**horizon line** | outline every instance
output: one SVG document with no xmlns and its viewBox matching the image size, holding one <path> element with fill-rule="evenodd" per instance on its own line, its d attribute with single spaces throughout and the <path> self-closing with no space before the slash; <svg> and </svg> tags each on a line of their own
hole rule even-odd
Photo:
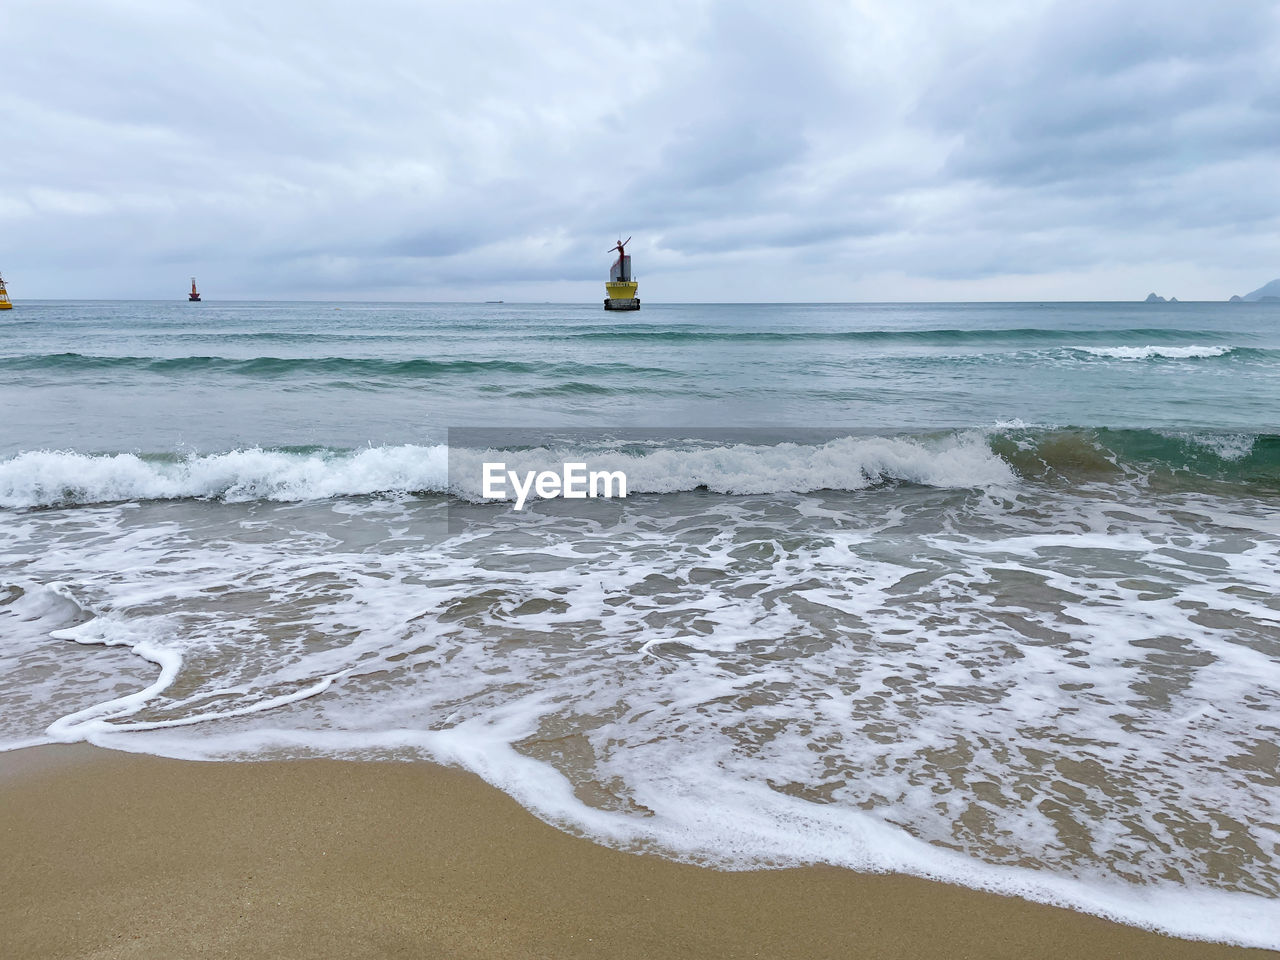
<svg viewBox="0 0 1280 960">
<path fill-rule="evenodd" d="M 975 300 L 812 300 L 808 301 L 778 300 L 706 301 L 644 301 L 649 306 L 760 306 L 766 305 L 823 306 L 868 305 L 932 305 L 1029 304 L 1141 304 L 1145 306 L 1172 306 L 1188 304 L 1255 303 L 1280 301 L 1276 296 L 1247 300 L 1237 299 L 1147 301 L 1143 299 L 997 299 Z M 328 299 L 306 298 L 247 297 L 213 300 L 202 297 L 201 304 L 212 303 L 233 304 L 250 303 L 383 304 L 423 305 L 522 306 L 589 306 L 597 301 L 527 300 L 495 301 L 467 300 Z M 190 303 L 179 298 L 116 297 L 25 297 L 10 299 L 15 303 Z"/>
</svg>

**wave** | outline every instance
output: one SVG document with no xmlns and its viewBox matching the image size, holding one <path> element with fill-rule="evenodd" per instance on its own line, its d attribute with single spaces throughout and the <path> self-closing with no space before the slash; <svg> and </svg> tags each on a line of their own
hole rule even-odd
<svg viewBox="0 0 1280 960">
<path fill-rule="evenodd" d="M 611 393 L 623 390 L 589 381 L 623 379 L 633 391 L 635 381 L 676 380 L 688 374 L 660 363 L 638 364 L 621 361 L 580 363 L 566 360 L 384 358 L 325 356 L 289 357 L 267 356 L 237 357 L 202 355 L 165 357 L 97 355 L 69 352 L 0 357 L 0 372 L 35 373 L 59 377 L 97 374 L 108 378 L 128 374 L 180 377 L 215 375 L 263 380 L 305 377 L 355 383 L 449 380 L 501 384 L 536 378 L 552 382 L 533 393 L 514 393 L 518 398 L 581 393 Z M 582 338 L 646 342 L 671 347 L 670 356 L 678 356 L 680 345 L 695 341 L 764 345 L 823 341 L 895 347 L 935 347 L 930 359 L 944 364 L 987 352 L 1038 362 L 1046 359 L 1107 360 L 1271 359 L 1280 355 L 1280 351 L 1236 345 L 1195 343 L 1173 344 L 1151 343 L 1154 334 L 1177 335 L 1178 331 L 1099 331 L 1094 333 L 1028 329 L 979 331 L 965 330 L 801 332 L 642 330 L 626 328 L 612 331 L 535 335 L 527 339 L 570 341 Z M 1145 342 L 1125 344 L 1127 338 Z"/>
<path fill-rule="evenodd" d="M 382 446 L 353 451 L 322 448 L 245 449 L 202 455 L 26 451 L 0 462 L 0 507 L 17 509 L 147 500 L 206 499 L 239 502 L 258 500 L 288 502 L 386 494 L 438 494 L 479 502 L 482 463 L 501 461 L 516 471 L 558 469 L 563 462 L 586 461 L 592 470 L 623 470 L 630 493 L 662 494 L 696 490 L 733 495 L 852 491 L 895 482 L 942 488 L 1000 488 L 1023 482 L 1081 483 L 1135 480 L 1192 487 L 1223 483 L 1241 485 L 1256 493 L 1280 492 L 1280 435 L 1069 428 L 1051 429 L 1009 426 L 994 429 L 880 436 L 844 436 L 822 442 L 720 443 L 689 441 L 641 445 L 606 442 L 486 448 L 448 447 L 444 444 Z"/>
<path fill-rule="evenodd" d="M 1173 346 L 1145 345 L 1147 346 L 1081 347 L 1071 347 L 1074 351 L 1088 354 L 1092 356 L 1131 361 L 1157 358 L 1162 359 L 1179 359 L 1212 358 L 1220 357 L 1236 352 L 1237 348 L 1223 345 L 1207 346 L 1194 345 L 1184 346 Z"/>
<path fill-rule="evenodd" d="M 1080 484 L 1104 481 L 1139 481 L 1146 484 L 1190 490 L 1211 488 L 1222 493 L 1230 492 L 1223 484 L 1249 494 L 1268 494 L 1280 491 L 1280 434 L 1178 430 L 1079 428 L 1044 429 L 1008 428 L 991 433 L 991 448 L 1024 480 Z"/>
<path fill-rule="evenodd" d="M 632 396 L 644 390 L 635 386 L 621 387 L 611 387 L 579 380 L 570 380 L 553 385 L 522 390 L 509 391 L 511 397 L 521 399 L 530 399 L 542 397 L 575 396 L 603 396 L 624 394 Z"/>
<path fill-rule="evenodd" d="M 0 357 L 0 371 L 44 371 L 64 373 L 95 372 L 144 372 L 171 375 L 194 373 L 220 373 L 268 379 L 296 375 L 322 375 L 373 378 L 433 378 L 521 374 L 553 377 L 629 375 L 654 376 L 670 375 L 672 371 L 659 367 L 644 367 L 620 362 L 577 364 L 561 362 L 498 360 L 439 360 L 419 359 L 391 360 L 370 358 L 308 357 L 297 358 L 275 357 L 234 358 L 217 356 L 153 357 L 88 355 L 76 353 Z"/>
<path fill-rule="evenodd" d="M 11 508 L 62 506 L 135 500 L 216 499 L 231 502 L 257 500 L 298 501 L 378 494 L 415 493 L 451 494 L 466 500 L 480 501 L 483 463 L 501 461 L 516 471 L 555 469 L 564 462 L 588 458 L 592 470 L 624 470 L 630 493 L 666 493 L 703 488 L 719 493 L 738 494 L 852 490 L 894 480 L 944 487 L 979 486 L 1013 482 L 1011 471 L 976 434 L 927 442 L 906 438 L 842 438 L 819 445 L 778 444 L 659 449 L 639 453 L 617 448 L 545 447 L 505 450 L 406 445 L 371 448 L 358 451 L 294 451 L 251 449 L 182 458 L 128 454 L 91 455 L 70 451 L 29 451 L 0 463 L 0 506 Z"/>
<path fill-rule="evenodd" d="M 14 508 L 88 504 L 138 500 L 217 499 L 231 502 L 258 500 L 299 501 L 400 491 L 443 491 L 447 485 L 447 451 L 441 444 L 433 447 L 403 446 L 373 448 L 352 453 L 249 449 L 181 458 L 124 453 L 96 455 L 67 451 L 29 451 L 0 463 L 0 506 Z"/>
<path fill-rule="evenodd" d="M 579 332 L 556 331 L 540 335 L 540 339 L 646 341 L 659 343 L 708 342 L 801 342 L 822 341 L 917 344 L 924 346 L 995 343 L 1002 344 L 1070 344 L 1077 341 L 1106 343 L 1118 340 L 1150 341 L 1156 338 L 1194 340 L 1221 336 L 1223 331 L 1139 327 L 1096 330 L 1075 330 L 1033 327 L 976 329 L 968 328 L 936 328 L 913 330 L 810 330 L 690 329 L 633 324 L 605 329 L 592 329 Z"/>
</svg>

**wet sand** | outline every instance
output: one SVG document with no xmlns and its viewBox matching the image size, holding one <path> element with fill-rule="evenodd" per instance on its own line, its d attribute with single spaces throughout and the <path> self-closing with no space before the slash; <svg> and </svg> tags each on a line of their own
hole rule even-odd
<svg viewBox="0 0 1280 960">
<path fill-rule="evenodd" d="M 1276 957 L 1280 954 L 1175 940 L 1085 915 L 913 878 L 861 875 L 829 867 L 729 874 L 606 849 L 549 827 L 473 776 L 429 765 L 324 761 L 214 764 L 166 760 L 69 745 L 0 754 L 0 958 L 221 958 L 529 958 L 533 957 L 668 958 L 1189 958 Z"/>
</svg>

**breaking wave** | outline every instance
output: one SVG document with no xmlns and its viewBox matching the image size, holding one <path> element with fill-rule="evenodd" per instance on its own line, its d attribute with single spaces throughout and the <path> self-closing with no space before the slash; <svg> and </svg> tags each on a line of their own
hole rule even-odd
<svg viewBox="0 0 1280 960">
<path fill-rule="evenodd" d="M 1036 481 L 1075 483 L 1135 478 L 1192 484 L 1235 482 L 1259 491 L 1280 491 L 1280 437 L 1275 435 L 1013 427 L 919 435 L 845 436 L 818 443 L 736 443 L 664 442 L 659 445 L 604 443 L 480 449 L 443 445 L 399 445 L 350 450 L 320 448 L 244 449 L 200 455 L 117 453 L 93 454 L 67 450 L 26 451 L 0 462 L 0 507 L 15 509 L 147 500 L 208 499 L 236 502 L 260 500 L 290 502 L 383 494 L 437 494 L 479 502 L 482 463 L 500 460 L 517 471 L 554 469 L 568 461 L 587 460 L 592 470 L 624 470 L 630 493 L 662 494 L 701 489 L 730 496 L 853 490 L 897 482 L 940 488 L 995 488 Z"/>
<path fill-rule="evenodd" d="M 1204 346 L 1200 345 L 1170 346 L 1147 345 L 1141 346 L 1090 347 L 1081 346 L 1070 348 L 1076 351 L 1097 357 L 1132 361 L 1150 359 L 1189 359 L 1221 357 L 1234 352 L 1235 348 L 1223 345 Z"/>
<path fill-rule="evenodd" d="M 410 446 L 378 447 L 351 453 L 249 449 L 180 458 L 126 453 L 93 455 L 69 451 L 26 451 L 0 464 L 0 506 L 12 508 L 86 504 L 133 500 L 158 500 L 200 498 L 239 501 L 262 500 L 297 501 L 398 491 L 444 491 L 446 482 L 447 450 L 443 445 L 431 447 Z"/>
</svg>

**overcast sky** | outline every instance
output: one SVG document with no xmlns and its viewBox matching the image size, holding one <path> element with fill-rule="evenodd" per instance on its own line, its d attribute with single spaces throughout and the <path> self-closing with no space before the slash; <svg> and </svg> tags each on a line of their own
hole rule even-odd
<svg viewBox="0 0 1280 960">
<path fill-rule="evenodd" d="M 1223 0 L 946 2 L 484 2 L 242 2 L 2 0 L 0 11 L 0 263 L 14 298 L 178 297 L 194 273 L 208 299 L 267 298 L 594 300 L 602 297 L 613 241 L 629 235 L 642 298 L 655 301 L 726 300 L 1140 299 L 1152 290 L 1182 299 L 1226 299 L 1280 275 L 1280 4 Z"/>
</svg>

